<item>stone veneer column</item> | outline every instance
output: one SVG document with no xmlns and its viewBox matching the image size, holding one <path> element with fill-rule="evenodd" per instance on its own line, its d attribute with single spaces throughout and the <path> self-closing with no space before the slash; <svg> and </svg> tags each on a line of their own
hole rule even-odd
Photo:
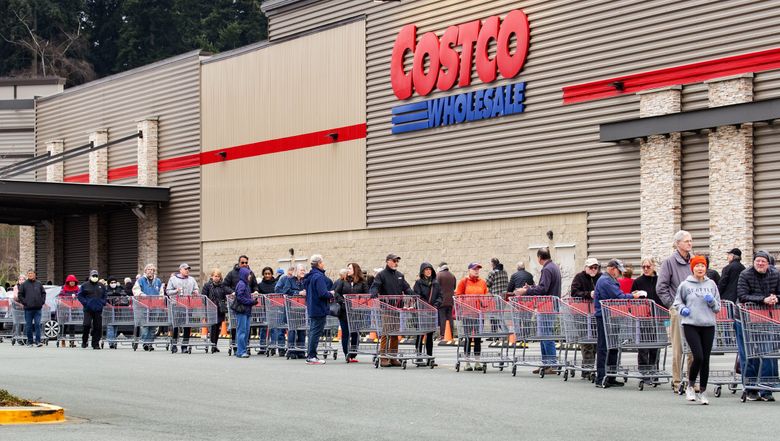
<svg viewBox="0 0 780 441">
<path fill-rule="evenodd" d="M 35 269 L 35 226 L 19 226 L 19 272 L 24 273 L 30 269 Z M 14 280 L 20 274 L 11 274 L 11 280 Z"/>
<path fill-rule="evenodd" d="M 138 164 L 138 170 L 137 175 L 138 185 L 149 186 L 158 186 L 158 117 L 149 117 L 137 122 L 137 128 L 144 136 L 138 139 L 138 148 L 137 152 Z M 142 269 L 149 262 L 157 265 L 158 251 L 158 208 L 154 206 L 146 206 L 144 210 L 145 218 L 138 218 L 138 262 Z"/>
<path fill-rule="evenodd" d="M 642 257 L 652 257 L 659 261 L 669 255 L 674 234 L 680 229 L 681 221 L 681 141 L 679 132 L 666 135 L 654 135 L 640 142 L 640 199 L 641 249 Z M 640 92 L 640 118 L 649 117 L 681 112 L 681 86 L 670 87 Z"/>
<path fill-rule="evenodd" d="M 721 269 L 727 262 L 726 252 L 735 247 L 740 248 L 743 254 L 743 260 L 748 262 L 753 253 L 753 124 L 743 124 L 739 126 L 721 126 L 709 133 L 709 207 L 710 229 L 710 255 L 711 265 Z M 720 78 L 707 81 L 708 89 L 709 107 L 715 107 L 749 102 L 753 100 L 753 73 L 749 74 Z"/>
<path fill-rule="evenodd" d="M 106 220 L 104 214 L 91 214 L 89 218 L 90 238 L 90 268 L 98 270 L 102 277 L 108 277 L 108 242 Z M 89 153 L 89 184 L 108 184 L 108 151 L 106 147 Z M 96 146 L 100 146 L 108 142 L 108 135 L 107 130 L 102 129 L 89 133 L 89 140 Z"/>
</svg>

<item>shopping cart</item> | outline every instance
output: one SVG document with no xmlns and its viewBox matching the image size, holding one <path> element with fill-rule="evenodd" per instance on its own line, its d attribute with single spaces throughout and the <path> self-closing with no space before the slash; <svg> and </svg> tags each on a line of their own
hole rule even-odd
<svg viewBox="0 0 780 441">
<path fill-rule="evenodd" d="M 755 377 L 745 377 L 743 371 L 743 393 L 741 399 L 745 403 L 748 391 L 780 392 L 780 380 L 777 376 L 771 377 L 765 377 L 761 375 L 761 369 L 764 363 L 780 360 L 780 305 L 762 305 L 749 303 L 740 305 L 739 314 L 743 336 L 745 355 L 748 360 L 759 359 L 759 365 Z"/>
<path fill-rule="evenodd" d="M 524 343 L 535 342 L 561 342 L 565 341 L 562 323 L 561 302 L 558 297 L 550 296 L 516 296 L 511 298 L 509 303 L 512 311 L 512 326 L 517 340 Z M 513 355 L 515 360 L 513 364 L 512 372 L 515 376 L 519 366 L 534 367 L 538 369 L 540 377 L 544 378 L 547 369 L 555 369 L 559 375 L 565 364 L 556 353 L 556 357 L 544 356 L 533 356 L 527 354 L 527 344 L 522 346 L 522 352 L 518 358 L 517 353 L 517 345 L 515 345 Z"/>
<path fill-rule="evenodd" d="M 24 305 L 19 302 L 11 300 L 11 306 L 13 330 L 13 335 L 11 339 L 12 346 L 19 342 L 20 347 L 27 342 L 25 327 L 25 310 Z M 43 323 L 51 317 L 51 308 L 46 304 L 44 304 L 41 310 L 41 327 L 43 327 Z M 41 330 L 41 342 L 48 345 L 48 339 L 45 334 Z"/>
<path fill-rule="evenodd" d="M 372 298 L 367 294 L 353 294 L 344 296 L 346 313 L 348 325 L 350 332 L 356 332 L 359 334 L 381 333 L 381 323 L 379 303 L 378 298 Z M 357 345 L 350 344 L 349 348 L 349 352 L 353 354 L 372 356 L 372 363 L 376 363 L 378 354 L 378 341 L 373 343 L 361 343 L 359 338 Z M 342 335 L 342 338 L 349 338 L 349 335 Z"/>
<path fill-rule="evenodd" d="M 132 349 L 137 350 L 139 343 L 146 346 L 157 347 L 165 347 L 166 351 L 170 349 L 172 339 L 168 333 L 160 333 L 157 328 L 172 328 L 171 319 L 168 308 L 168 297 L 164 296 L 136 296 L 132 298 L 132 307 L 135 325 L 134 345 Z M 145 340 L 141 338 L 143 334 L 142 328 L 153 328 L 154 332 L 151 340 Z M 140 330 L 142 335 L 137 335 Z"/>
<path fill-rule="evenodd" d="M 659 384 L 661 379 L 669 381 L 672 375 L 665 370 L 666 357 L 669 340 L 667 330 L 670 319 L 668 310 L 647 299 L 638 299 L 620 300 L 601 300 L 602 315 L 607 346 L 607 350 L 618 350 L 617 366 L 606 366 L 606 377 L 617 378 L 621 377 L 626 381 L 630 378 L 640 379 L 638 389 L 643 391 L 645 383 L 650 382 L 654 388 Z M 663 349 L 663 361 L 653 366 L 621 365 L 622 353 L 640 349 Z"/>
<path fill-rule="evenodd" d="M 252 294 L 253 299 L 256 300 L 256 304 L 252 307 L 250 315 L 250 329 L 254 327 L 264 327 L 268 325 L 266 310 L 266 301 L 264 296 L 260 294 Z M 228 307 L 228 328 L 230 335 L 230 340 L 228 354 L 231 357 L 236 351 L 237 347 L 235 339 L 236 321 L 236 315 L 234 311 Z M 268 341 L 261 338 L 255 341 L 250 338 L 247 350 L 255 349 L 258 354 L 268 349 Z M 235 298 L 234 294 L 227 295 L 227 304 L 232 305 Z"/>
<path fill-rule="evenodd" d="M 488 363 L 502 371 L 506 367 L 512 366 L 515 358 L 509 354 L 509 336 L 513 333 L 512 322 L 512 313 L 510 305 L 498 295 L 460 295 L 454 297 L 454 305 L 459 343 L 456 355 L 456 371 L 460 370 L 460 363 L 482 363 L 482 371 L 486 374 Z M 462 350 L 467 338 L 494 338 L 499 340 L 499 345 L 487 351 L 483 350 L 478 355 L 473 352 L 467 353 Z"/>
<path fill-rule="evenodd" d="M 128 296 L 129 303 L 126 305 L 108 303 L 104 306 L 102 315 L 103 327 L 107 330 L 109 326 L 124 326 L 122 327 L 134 326 L 135 320 L 132 300 Z M 129 338 L 125 337 L 121 338 L 117 334 L 113 339 L 109 339 L 106 333 L 106 337 L 101 343 L 102 348 L 105 341 L 110 345 L 130 345 L 133 349 L 137 349 L 137 343 L 134 337 Z M 115 299 L 118 297 L 110 297 L 108 300 Z M 133 327 L 133 332 L 136 330 Z"/>
<path fill-rule="evenodd" d="M 715 336 L 712 353 L 729 354 L 735 354 L 738 352 L 736 331 L 734 325 L 735 320 L 737 316 L 737 310 L 735 304 L 725 300 L 721 302 L 721 307 L 716 317 Z M 742 382 L 741 375 L 732 370 L 710 370 L 708 383 L 715 386 L 714 393 L 716 397 L 720 397 L 722 392 L 722 386 L 726 385 L 731 392 L 735 394 Z M 683 350 L 683 356 L 681 362 L 682 379 L 679 388 L 679 394 L 683 394 L 688 385 L 688 377 L 686 371 L 687 363 L 686 358 L 691 356 L 691 352 L 686 339 L 684 337 L 685 333 L 681 331 Z"/>
<path fill-rule="evenodd" d="M 295 332 L 299 337 L 309 329 L 309 320 L 307 312 L 305 295 L 285 295 L 285 313 L 287 322 L 288 336 L 288 343 L 290 333 Z M 294 346 L 286 345 L 286 357 L 289 359 L 294 355 L 290 352 L 306 353 L 306 339 L 296 338 Z"/>
<path fill-rule="evenodd" d="M 182 330 L 186 328 L 207 328 L 217 323 L 217 306 L 209 299 L 204 295 L 175 295 L 169 297 L 168 306 L 172 324 L 173 327 Z M 186 339 L 181 332 L 179 340 L 171 343 L 175 346 L 179 345 L 186 346 L 186 352 L 192 354 L 192 348 L 202 348 L 208 353 L 210 348 L 215 347 L 205 335 L 198 339 Z"/>
<path fill-rule="evenodd" d="M 418 295 L 390 295 L 378 297 L 381 326 L 380 335 L 384 337 L 419 336 L 438 330 L 438 311 L 432 306 L 423 301 Z M 417 350 L 403 350 L 399 349 L 395 352 L 383 351 L 381 347 L 379 357 L 389 360 L 396 360 L 400 362 L 404 370 L 407 366 L 407 361 L 412 360 L 419 367 L 425 366 L 431 368 L 435 367 L 434 356 L 430 356 Z M 380 363 L 378 357 L 374 362 L 375 367 L 379 367 Z"/>
<path fill-rule="evenodd" d="M 56 316 L 60 331 L 57 338 L 57 343 L 64 342 L 74 343 L 81 340 L 81 336 L 72 335 L 68 336 L 65 331 L 68 327 L 84 325 L 84 311 L 82 303 L 74 296 L 62 296 L 56 298 Z"/>
<path fill-rule="evenodd" d="M 581 372 L 594 382 L 596 373 L 595 360 L 586 364 L 583 359 L 578 361 L 578 353 L 582 356 L 581 345 L 597 345 L 597 321 L 595 315 L 593 299 L 571 298 L 559 303 L 566 345 L 564 352 L 564 362 L 566 366 L 563 376 L 565 382 L 570 376 L 575 378 L 576 372 Z M 569 361 L 569 351 L 573 352 L 573 360 Z"/>
<path fill-rule="evenodd" d="M 13 323 L 13 317 L 11 304 L 12 300 L 9 298 L 0 299 L 0 344 L 6 339 L 12 339 L 14 334 L 13 331 L 14 326 Z"/>
<path fill-rule="evenodd" d="M 269 357 L 277 352 L 286 351 L 287 343 L 286 337 L 283 343 L 279 343 L 276 338 L 270 338 L 274 334 L 274 330 L 278 331 L 283 334 L 288 328 L 286 314 L 285 299 L 285 295 L 281 294 L 263 294 L 266 313 L 266 318 L 268 329 L 268 344 L 266 354 Z"/>
</svg>

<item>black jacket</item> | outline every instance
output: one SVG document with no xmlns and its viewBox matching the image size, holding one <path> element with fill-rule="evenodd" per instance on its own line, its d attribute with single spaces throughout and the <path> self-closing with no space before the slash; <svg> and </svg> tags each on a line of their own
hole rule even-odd
<svg viewBox="0 0 780 441">
<path fill-rule="evenodd" d="M 227 312 L 227 301 L 226 296 L 233 293 L 235 291 L 228 286 L 224 282 L 216 284 L 210 279 L 203 287 L 202 294 L 211 300 L 217 306 L 219 313 L 223 314 Z"/>
<path fill-rule="evenodd" d="M 239 281 L 239 265 L 235 263 L 233 270 L 230 271 L 224 279 L 222 283 L 227 286 L 234 291 Z M 259 292 L 257 279 L 254 274 L 250 269 L 250 274 L 251 278 L 249 283 L 250 293 Z"/>
<path fill-rule="evenodd" d="M 721 278 L 720 274 L 715 270 L 710 268 L 706 270 L 706 277 L 714 281 L 716 285 L 716 287 L 719 283 Z"/>
<path fill-rule="evenodd" d="M 426 262 L 421 264 L 419 278 L 415 283 L 413 290 L 415 294 L 419 296 L 422 300 L 438 309 L 443 303 L 441 288 L 437 280 L 436 273 L 432 265 Z M 426 268 L 430 268 L 432 272 L 432 276 L 430 279 L 426 279 L 423 273 Z"/>
<path fill-rule="evenodd" d="M 770 267 L 764 275 L 759 273 L 751 266 L 742 272 L 739 277 L 737 287 L 737 293 L 739 302 L 744 303 L 762 303 L 764 298 L 772 294 L 780 295 L 780 272 Z"/>
<path fill-rule="evenodd" d="M 533 276 L 528 272 L 523 269 L 512 274 L 510 278 L 508 287 L 507 288 L 507 292 L 512 293 L 517 289 L 522 288 L 526 284 L 533 287 L 534 283 Z"/>
<path fill-rule="evenodd" d="M 333 289 L 336 302 L 342 305 L 342 306 L 339 310 L 338 318 L 342 320 L 346 320 L 346 308 L 343 306 L 345 302 L 344 295 L 355 294 L 368 294 L 368 285 L 365 280 L 354 284 L 351 276 L 348 276 L 346 280 L 337 280 L 334 284 Z"/>
<path fill-rule="evenodd" d="M 595 289 L 595 284 L 602 275 L 602 272 L 597 272 L 594 277 L 589 276 L 586 271 L 579 272 L 581 273 L 576 274 L 572 282 L 571 289 L 571 296 L 577 298 L 591 299 L 593 298 L 591 294 Z"/>
<path fill-rule="evenodd" d="M 275 290 L 275 286 L 277 282 L 275 278 L 268 281 L 263 279 L 257 284 L 258 292 L 262 294 L 273 294 Z"/>
<path fill-rule="evenodd" d="M 413 295 L 414 293 L 403 275 L 400 271 L 395 270 L 385 267 L 385 269 L 379 272 L 374 279 L 369 291 L 372 297 L 390 295 Z"/>
<path fill-rule="evenodd" d="M 442 296 L 442 307 L 450 307 L 454 306 L 454 292 L 457 285 L 457 278 L 447 269 L 446 269 L 439 272 L 436 277 L 440 287 Z"/>
<path fill-rule="evenodd" d="M 718 284 L 719 293 L 722 300 L 728 300 L 737 303 L 737 287 L 739 276 L 745 269 L 745 267 L 740 260 L 735 259 L 723 268 L 721 278 Z"/>
<path fill-rule="evenodd" d="M 24 281 L 19 289 L 18 296 L 19 301 L 25 308 L 25 310 L 41 310 L 46 301 L 46 294 L 45 290 L 40 282 L 36 280 L 31 282 L 29 279 Z"/>
<path fill-rule="evenodd" d="M 652 276 L 645 276 L 644 274 L 635 279 L 633 283 L 631 288 L 632 292 L 641 290 L 647 292 L 647 299 L 652 300 L 659 305 L 663 305 L 660 298 L 657 294 L 656 290 L 658 275 L 654 273 Z"/>
<path fill-rule="evenodd" d="M 87 311 L 100 312 L 107 302 L 107 296 L 105 286 L 97 282 L 87 281 L 81 285 L 78 295 L 79 300 Z"/>
<path fill-rule="evenodd" d="M 115 288 L 106 287 L 107 303 L 113 305 L 117 305 L 121 301 L 117 300 L 122 297 L 127 295 L 122 285 L 117 285 L 117 287 Z M 129 306 L 129 298 L 127 303 Z"/>
</svg>

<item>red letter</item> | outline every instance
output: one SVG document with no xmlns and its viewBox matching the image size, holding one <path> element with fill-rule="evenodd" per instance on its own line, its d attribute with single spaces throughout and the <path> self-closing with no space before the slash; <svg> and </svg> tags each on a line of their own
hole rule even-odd
<svg viewBox="0 0 780 441">
<path fill-rule="evenodd" d="M 525 13 L 520 10 L 512 10 L 504 19 L 497 40 L 497 57 L 498 69 L 502 76 L 507 79 L 515 77 L 522 69 L 527 58 L 530 35 L 528 19 Z M 509 53 L 510 38 L 513 33 L 517 40 L 517 49 L 513 57 Z"/>
<path fill-rule="evenodd" d="M 490 83 L 496 79 L 496 59 L 489 59 L 488 48 L 490 40 L 496 40 L 498 35 L 500 21 L 498 16 L 494 16 L 487 19 L 479 33 L 476 50 L 476 66 L 478 75 L 483 83 Z"/>
<path fill-rule="evenodd" d="M 458 26 L 450 26 L 444 33 L 441 39 L 439 53 L 440 62 L 442 66 L 438 76 L 437 88 L 442 91 L 446 91 L 451 89 L 457 80 L 459 63 L 459 54 L 451 47 L 457 43 L 458 35 Z"/>
<path fill-rule="evenodd" d="M 429 32 L 422 36 L 415 51 L 414 59 L 414 63 L 412 71 L 415 89 L 419 95 L 424 96 L 429 94 L 433 89 L 435 85 L 440 67 L 439 58 L 439 40 L 435 33 Z M 426 53 L 430 60 L 428 73 L 426 76 L 424 63 Z"/>
<path fill-rule="evenodd" d="M 394 45 L 391 60 L 391 84 L 395 94 L 401 100 L 411 97 L 412 93 L 413 80 L 411 71 L 408 73 L 404 72 L 404 58 L 407 51 L 414 52 L 415 48 L 416 30 L 416 25 L 407 25 L 402 28 L 398 35 Z"/>
<path fill-rule="evenodd" d="M 478 35 L 481 22 L 477 20 L 472 22 L 466 23 L 459 25 L 458 44 L 462 46 L 460 65 L 459 86 L 467 86 L 471 84 L 472 61 L 473 53 L 473 44 L 476 42 Z"/>
</svg>

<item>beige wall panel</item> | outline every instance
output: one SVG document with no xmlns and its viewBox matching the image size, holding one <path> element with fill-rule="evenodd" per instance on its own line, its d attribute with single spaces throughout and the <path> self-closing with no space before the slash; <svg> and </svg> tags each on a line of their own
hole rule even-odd
<svg viewBox="0 0 780 441">
<path fill-rule="evenodd" d="M 203 189 L 202 237 L 207 241 L 365 228 L 365 139 L 352 141 L 213 164 L 202 167 Z"/>
<path fill-rule="evenodd" d="M 511 275 L 518 261 L 524 261 L 538 282 L 538 265 L 532 259 L 539 245 L 552 246 L 553 260 L 562 265 L 563 293 L 569 291 L 571 278 L 584 265 L 587 241 L 585 212 L 568 214 L 470 222 L 436 224 L 421 226 L 375 229 L 207 242 L 203 243 L 204 268 L 221 268 L 223 272 L 232 268 L 240 254 L 247 254 L 256 273 L 263 266 L 280 267 L 279 259 L 289 259 L 289 248 L 295 249 L 295 258 L 306 258 L 315 253 L 324 255 L 328 276 L 332 278 L 350 262 L 358 262 L 365 271 L 384 266 L 384 258 L 390 251 L 402 257 L 400 268 L 411 282 L 417 278 L 420 262 L 427 261 L 436 266 L 445 260 L 458 278 L 465 277 L 468 263 L 477 261 L 485 265 L 481 275 L 486 278 L 491 258 L 498 257 Z M 554 241 L 549 241 L 546 235 L 550 229 L 554 234 Z M 330 208 L 335 206 L 330 200 Z"/>
<path fill-rule="evenodd" d="M 203 151 L 358 124 L 365 122 L 365 24 L 359 21 L 297 39 L 266 47 L 244 54 L 203 64 L 202 90 L 203 116 Z"/>
</svg>

